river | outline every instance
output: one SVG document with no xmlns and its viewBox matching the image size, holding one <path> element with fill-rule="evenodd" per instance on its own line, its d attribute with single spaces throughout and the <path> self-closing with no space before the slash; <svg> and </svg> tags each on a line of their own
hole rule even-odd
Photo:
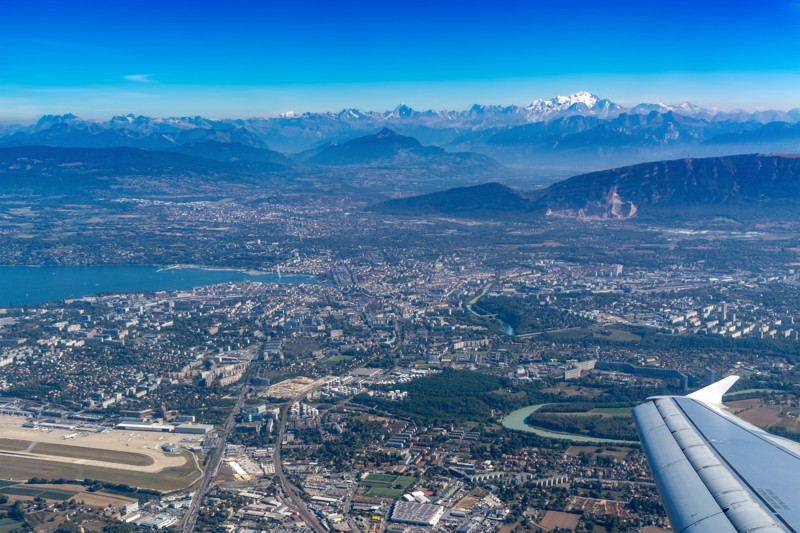
<svg viewBox="0 0 800 533">
<path fill-rule="evenodd" d="M 110 266 L 54 266 L 44 267 L 10 266 L 0 267 L 0 306 L 37 305 L 45 302 L 92 295 L 107 292 L 140 292 L 160 290 L 182 290 L 207 285 L 248 280 L 282 284 L 317 283 L 317 279 L 310 276 L 285 275 L 281 276 L 275 273 L 259 273 L 231 270 L 196 267 L 164 268 L 153 266 L 114 265 Z"/>
<path fill-rule="evenodd" d="M 532 413 L 547 404 L 538 404 L 519 409 L 512 412 L 501 421 L 504 428 L 532 433 L 545 438 L 562 439 L 580 443 L 613 444 L 625 444 L 623 445 L 638 444 L 634 441 L 630 441 L 600 438 L 577 434 L 559 433 L 531 426 L 525 423 L 526 418 Z"/>
</svg>

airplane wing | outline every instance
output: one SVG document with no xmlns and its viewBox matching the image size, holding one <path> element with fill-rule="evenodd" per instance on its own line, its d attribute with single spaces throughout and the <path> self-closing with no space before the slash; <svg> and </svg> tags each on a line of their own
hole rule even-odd
<svg viewBox="0 0 800 533">
<path fill-rule="evenodd" d="M 739 377 L 731 376 L 685 397 L 666 396 L 649 398 L 647 402 L 634 408 L 633 415 L 647 459 L 653 473 L 656 484 L 675 533 L 800 532 L 800 444 L 768 433 L 727 412 L 722 405 L 722 396 Z"/>
</svg>

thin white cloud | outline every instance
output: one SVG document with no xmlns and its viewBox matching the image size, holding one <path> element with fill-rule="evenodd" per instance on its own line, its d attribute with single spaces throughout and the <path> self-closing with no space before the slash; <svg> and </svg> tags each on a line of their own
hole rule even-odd
<svg viewBox="0 0 800 533">
<path fill-rule="evenodd" d="M 154 79 L 151 79 L 152 74 L 132 74 L 128 75 L 122 76 L 122 78 L 128 81 L 139 83 L 154 83 Z"/>
</svg>

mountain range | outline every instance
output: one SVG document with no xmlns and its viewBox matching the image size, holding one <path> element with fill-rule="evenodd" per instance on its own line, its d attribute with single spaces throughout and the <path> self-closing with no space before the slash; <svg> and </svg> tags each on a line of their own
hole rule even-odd
<svg viewBox="0 0 800 533">
<path fill-rule="evenodd" d="M 499 170 L 500 166 L 493 159 L 480 154 L 465 152 L 450 153 L 437 146 L 424 146 L 415 138 L 401 135 L 387 127 L 378 133 L 356 138 L 341 144 L 331 143 L 309 154 L 305 161 L 317 165 L 338 166 L 380 164 L 385 165 L 438 164 L 480 167 L 484 170 L 494 169 Z"/>
<path fill-rule="evenodd" d="M 143 186 L 160 182 L 175 182 L 183 178 L 192 178 L 211 184 L 217 181 L 240 181 L 285 171 L 286 167 L 270 162 L 238 161 L 220 161 L 174 152 L 124 147 L 100 148 L 73 148 L 42 146 L 0 147 L 0 185 L 6 194 L 23 192 L 65 195 L 85 195 L 87 188 L 114 190 L 114 185 L 123 180 L 139 180 Z"/>
<path fill-rule="evenodd" d="M 482 155 L 450 153 L 438 147 L 423 146 L 418 140 L 385 130 L 320 150 L 306 158 L 315 165 L 309 174 L 303 163 L 287 160 L 293 167 L 283 166 L 269 150 L 245 147 L 252 159 L 230 158 L 229 144 L 186 144 L 183 152 L 122 147 L 98 148 L 28 146 L 0 148 L 0 185 L 6 194 L 39 194 L 82 197 L 90 192 L 99 198 L 125 190 L 164 191 L 216 188 L 222 181 L 247 186 L 266 183 L 283 188 L 357 191 L 366 198 L 379 194 L 432 190 L 508 174 L 508 170 Z M 795 216 L 800 206 L 800 156 L 752 154 L 705 158 L 686 158 L 644 163 L 577 175 L 525 194 L 495 182 L 394 199 L 371 206 L 371 210 L 398 215 L 431 215 L 479 218 L 531 219 L 548 217 L 582 219 L 647 219 L 651 217 L 758 216 L 762 218 Z"/>
<path fill-rule="evenodd" d="M 371 207 L 375 211 L 403 215 L 441 215 L 474 218 L 512 218 L 522 220 L 545 216 L 586 219 L 622 219 L 657 216 L 667 213 L 673 217 L 713 216 L 721 213 L 742 216 L 756 213 L 764 218 L 785 216 L 788 211 L 796 214 L 800 203 L 800 156 L 750 154 L 733 156 L 695 159 L 690 158 L 646 163 L 580 175 L 555 183 L 543 190 L 524 195 L 498 183 L 493 183 L 386 201 Z"/>
<path fill-rule="evenodd" d="M 450 186 L 459 183 L 476 183 L 486 179 L 507 175 L 509 171 L 488 156 L 463 152 L 453 153 L 436 146 L 424 146 L 415 138 L 400 135 L 391 129 L 385 128 L 378 133 L 356 138 L 341 144 L 331 143 L 291 158 L 277 152 L 236 142 L 207 141 L 168 145 L 165 149 L 148 149 L 126 146 L 96 147 L 74 147 L 31 145 L 0 147 L 0 182 L 7 192 L 17 189 L 50 194 L 78 194 L 87 187 L 98 191 L 104 179 L 107 186 L 122 180 L 131 185 L 130 178 L 159 185 L 161 191 L 176 179 L 191 178 L 193 183 L 211 187 L 217 180 L 255 183 L 270 179 L 283 188 L 291 187 L 295 177 L 306 176 L 302 183 L 313 183 L 325 190 L 333 188 L 364 193 L 408 190 L 421 191 Z"/>
<path fill-rule="evenodd" d="M 714 156 L 757 151 L 791 152 L 800 150 L 800 108 L 786 111 L 722 112 L 689 104 L 645 103 L 627 107 L 584 91 L 568 96 L 534 100 L 529 106 L 475 105 L 463 111 L 418 111 L 402 104 L 392 110 L 379 112 L 345 109 L 337 113 L 288 113 L 277 117 L 238 119 L 212 119 L 201 117 L 156 118 L 130 115 L 116 116 L 106 121 L 90 121 L 71 115 L 46 115 L 33 125 L 5 126 L 0 131 L 0 146 L 41 145 L 84 148 L 121 147 L 200 153 L 219 160 L 263 160 L 287 166 L 293 161 L 305 164 L 334 164 L 345 152 L 354 161 L 360 145 L 348 143 L 360 137 L 373 136 L 387 128 L 404 137 L 413 137 L 422 145 L 442 147 L 449 153 L 476 152 L 517 168 L 538 170 L 557 167 L 576 172 L 623 165 L 644 160 L 668 159 L 690 154 L 695 157 Z M 256 152 L 250 149 L 268 150 L 272 152 Z"/>
</svg>

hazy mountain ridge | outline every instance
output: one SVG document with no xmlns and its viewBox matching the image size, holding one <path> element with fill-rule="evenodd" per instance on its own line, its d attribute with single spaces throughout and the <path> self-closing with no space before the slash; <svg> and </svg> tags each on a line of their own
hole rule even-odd
<svg viewBox="0 0 800 533">
<path fill-rule="evenodd" d="M 285 173 L 286 167 L 270 162 L 226 162 L 173 152 L 149 150 L 127 147 L 97 148 L 72 148 L 41 146 L 25 146 L 21 147 L 0 147 L 0 183 L 6 193 L 25 191 L 40 193 L 67 195 L 84 195 L 85 188 L 90 187 L 107 190 L 113 197 L 113 185 L 119 179 L 131 179 L 142 182 L 142 186 L 158 182 L 165 184 L 181 177 L 189 177 L 211 185 L 220 180 L 238 181 L 263 177 L 276 172 Z"/>
<path fill-rule="evenodd" d="M 387 127 L 378 133 L 356 138 L 342 144 L 331 144 L 318 151 L 306 159 L 308 163 L 330 166 L 365 165 L 377 164 L 384 165 L 435 164 L 457 166 L 470 165 L 487 170 L 502 168 L 497 162 L 484 155 L 465 152 L 449 152 L 438 146 L 423 146 L 417 138 L 401 135 Z"/>
<path fill-rule="evenodd" d="M 681 144 L 698 144 L 707 138 L 726 134 L 746 132 L 758 128 L 761 124 L 747 123 L 739 123 L 727 121 L 717 122 L 677 114 L 673 111 L 660 112 L 652 111 L 646 114 L 622 113 L 611 119 L 601 120 L 595 117 L 576 115 L 552 121 L 534 123 L 501 130 L 487 140 L 487 144 L 505 146 L 525 145 L 534 146 L 547 146 L 554 150 L 594 148 L 654 147 Z"/>
<path fill-rule="evenodd" d="M 255 133 L 245 128 L 237 126 L 228 126 L 221 129 L 200 126 L 180 129 L 170 128 L 161 131 L 148 127 L 118 127 L 111 125 L 80 121 L 75 119 L 59 120 L 52 117 L 43 117 L 37 124 L 42 124 L 31 131 L 15 131 L 0 137 L 0 146 L 25 146 L 42 145 L 77 148 L 87 148 L 128 147 L 156 150 L 166 150 L 185 144 L 207 142 L 239 143 L 250 147 L 266 148 L 264 141 Z"/>
<path fill-rule="evenodd" d="M 535 209 L 535 205 L 531 199 L 500 183 L 493 182 L 474 186 L 456 188 L 424 195 L 389 200 L 370 207 L 370 210 L 389 214 L 410 215 L 433 215 L 456 216 L 464 215 L 475 218 L 503 218 L 507 216 L 514 216 Z"/>
<path fill-rule="evenodd" d="M 424 150 L 423 146 L 416 138 L 400 135 L 387 127 L 375 134 L 359 137 L 341 144 L 331 144 L 307 160 L 312 163 L 326 165 L 336 165 L 365 164 L 388 160 L 398 156 L 401 152 L 409 152 L 418 154 Z"/>
<path fill-rule="evenodd" d="M 555 135 L 567 135 L 574 132 L 574 123 L 561 121 L 571 116 L 597 119 L 586 123 L 597 125 L 605 123 L 612 129 L 625 128 L 613 120 L 625 114 L 629 121 L 638 116 L 659 116 L 684 117 L 703 122 L 710 133 L 702 136 L 705 140 L 718 133 L 736 133 L 736 126 L 712 128 L 708 124 L 724 123 L 739 124 L 738 131 L 754 129 L 768 122 L 781 121 L 792 123 L 800 120 L 800 108 L 787 111 L 723 112 L 707 109 L 687 103 L 675 105 L 642 103 L 629 108 L 582 90 L 574 95 L 535 100 L 528 106 L 475 105 L 463 111 L 418 111 L 404 105 L 382 112 L 347 109 L 337 112 L 286 114 L 277 117 L 238 119 L 210 119 L 198 116 L 157 118 L 129 115 L 113 117 L 106 121 L 88 121 L 72 115 L 45 115 L 35 124 L 27 126 L 5 126 L 0 145 L 47 144 L 66 146 L 69 141 L 84 146 L 135 146 L 145 148 L 164 148 L 170 144 L 209 141 L 236 142 L 262 148 L 269 147 L 285 153 L 307 150 L 330 141 L 339 143 L 389 127 L 404 135 L 414 136 L 425 144 L 445 145 L 451 143 L 480 142 L 486 130 L 493 130 L 503 138 L 514 138 L 515 132 L 503 133 L 504 130 L 540 123 L 549 123 L 548 130 Z M 487 144 L 503 144 L 498 138 Z"/>
<path fill-rule="evenodd" d="M 373 207 L 377 210 L 388 213 L 414 215 L 452 215 L 481 218 L 486 216 L 505 217 L 553 216 L 575 218 L 624 219 L 660 212 L 667 207 L 674 217 L 693 216 L 715 206 L 722 206 L 745 210 L 769 207 L 796 209 L 800 202 L 800 156 L 750 154 L 725 157 L 674 160 L 646 163 L 580 175 L 555 183 L 530 199 L 500 184 L 487 184 L 474 187 L 453 189 L 426 195 L 391 200 Z"/>
<path fill-rule="evenodd" d="M 121 180 L 146 192 L 149 184 L 162 191 L 177 178 L 187 177 L 196 186 L 212 186 L 219 180 L 243 184 L 273 180 L 276 187 L 286 190 L 341 190 L 363 194 L 384 194 L 390 190 L 422 191 L 468 183 L 478 183 L 508 175 L 508 170 L 490 158 L 480 154 L 447 152 L 441 147 L 423 145 L 417 140 L 386 129 L 376 134 L 356 138 L 342 145 L 328 145 L 319 150 L 289 158 L 277 152 L 233 143 L 210 141 L 171 146 L 169 150 L 148 150 L 130 147 L 89 148 L 85 147 L 23 146 L 0 147 L 0 180 L 6 192 L 15 194 L 23 190 L 73 195 L 90 185 L 97 191 L 113 188 Z"/>
<path fill-rule="evenodd" d="M 270 163 L 287 168 L 293 167 L 294 163 L 290 158 L 276 151 L 249 146 L 238 142 L 224 142 L 209 140 L 203 142 L 182 144 L 171 148 L 167 150 L 197 157 L 221 161 L 236 162 L 249 162 Z"/>
<path fill-rule="evenodd" d="M 562 176 L 650 160 L 670 159 L 683 156 L 704 157 L 753 152 L 800 152 L 800 135 L 794 135 L 800 111 L 720 112 L 690 104 L 643 103 L 629 108 L 584 91 L 572 95 L 535 100 L 528 106 L 475 105 L 463 111 L 418 111 L 406 105 L 380 112 L 345 109 L 339 112 L 288 114 L 273 118 L 213 119 L 198 116 L 158 118 L 129 115 L 116 116 L 107 121 L 88 121 L 72 115 L 47 115 L 29 126 L 5 126 L 0 135 L 0 146 L 44 145 L 70 147 L 105 147 L 124 146 L 155 150 L 179 151 L 225 161 L 241 160 L 268 161 L 287 166 L 296 163 L 315 165 L 367 164 L 374 156 L 357 154 L 360 144 L 351 142 L 388 128 L 399 135 L 416 139 L 421 145 L 445 148 L 446 153 L 472 153 L 460 156 L 463 161 L 486 166 L 490 159 L 478 161 L 476 153 L 508 166 L 541 172 L 550 169 L 567 169 Z M 412 164 L 422 149 L 410 146 L 390 164 Z M 209 154 L 197 153 L 197 146 L 216 142 Z M 256 152 L 249 148 L 274 152 Z M 220 148 L 227 142 L 231 148 Z"/>
<path fill-rule="evenodd" d="M 782 121 L 773 121 L 750 131 L 726 133 L 718 135 L 706 141 L 705 144 L 735 144 L 750 143 L 775 142 L 796 141 L 800 140 L 800 123 L 790 123 Z"/>
<path fill-rule="evenodd" d="M 713 204 L 748 204 L 776 200 L 800 200 L 800 157 L 752 154 L 732 156 L 696 159 L 691 158 L 647 163 L 581 175 L 553 184 L 536 200 L 540 206 L 553 210 L 579 210 L 594 202 L 609 202 L 612 195 L 638 206 L 669 207 L 677 208 Z"/>
</svg>

